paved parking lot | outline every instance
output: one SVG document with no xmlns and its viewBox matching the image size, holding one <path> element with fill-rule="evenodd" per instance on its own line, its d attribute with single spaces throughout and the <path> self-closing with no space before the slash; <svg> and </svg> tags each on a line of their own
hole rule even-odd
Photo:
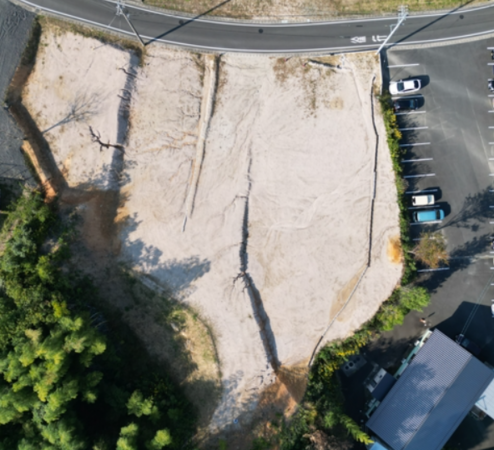
<svg viewBox="0 0 494 450">
<path fill-rule="evenodd" d="M 447 238 L 451 262 L 446 270 L 422 273 L 420 282 L 432 292 L 431 305 L 422 313 L 412 313 L 406 317 L 404 325 L 386 334 L 368 350 L 368 357 L 385 367 L 390 367 L 400 359 L 407 347 L 424 329 L 419 319 L 426 316 L 430 328 L 437 327 L 452 338 L 462 332 L 482 348 L 480 359 L 494 365 L 494 322 L 490 312 L 494 291 L 494 252 L 489 248 L 490 237 L 494 233 L 494 96 L 487 88 L 488 79 L 494 78 L 490 47 L 494 47 L 494 39 L 461 44 L 408 50 L 391 49 L 383 59 L 384 74 L 388 81 L 417 77 L 421 79 L 424 86 L 416 95 L 420 100 L 420 109 L 397 116 L 403 135 L 402 143 L 406 150 L 403 165 L 409 193 L 435 193 L 438 207 L 445 211 L 445 220 L 433 225 L 411 225 L 412 238 L 418 239 L 420 232 L 429 229 L 441 230 Z M 479 422 L 467 416 L 450 441 L 462 450 L 483 450 L 494 448 L 494 423 L 489 417 Z"/>
</svg>

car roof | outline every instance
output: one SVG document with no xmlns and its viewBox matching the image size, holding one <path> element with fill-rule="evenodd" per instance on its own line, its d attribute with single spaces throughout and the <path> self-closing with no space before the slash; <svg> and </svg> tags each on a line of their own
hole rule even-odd
<svg viewBox="0 0 494 450">
<path fill-rule="evenodd" d="M 422 211 L 418 211 L 417 216 L 420 220 L 435 220 L 436 218 L 436 210 L 434 209 L 430 210 Z"/>
</svg>

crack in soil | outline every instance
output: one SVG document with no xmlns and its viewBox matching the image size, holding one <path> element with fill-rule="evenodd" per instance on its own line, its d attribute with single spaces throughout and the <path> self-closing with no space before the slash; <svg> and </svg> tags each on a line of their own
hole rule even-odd
<svg viewBox="0 0 494 450">
<path fill-rule="evenodd" d="M 245 202 L 242 229 L 242 240 L 239 253 L 240 261 L 240 271 L 235 280 L 242 279 L 248 292 L 250 298 L 255 320 L 256 320 L 263 345 L 268 361 L 275 373 L 277 373 L 280 366 L 278 358 L 275 337 L 271 327 L 269 317 L 266 311 L 259 291 L 256 287 L 253 279 L 248 270 L 248 248 L 249 226 L 249 206 L 252 181 L 250 175 L 252 160 L 252 153 L 249 149 L 249 160 L 247 174 L 248 186 L 246 195 L 244 196 Z"/>
</svg>

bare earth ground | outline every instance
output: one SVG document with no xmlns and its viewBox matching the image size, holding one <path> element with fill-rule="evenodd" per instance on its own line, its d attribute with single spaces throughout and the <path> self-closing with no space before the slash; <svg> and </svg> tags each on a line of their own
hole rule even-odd
<svg viewBox="0 0 494 450">
<path fill-rule="evenodd" d="M 67 183 L 60 194 L 62 205 L 75 207 L 81 217 L 82 240 L 76 249 L 81 266 L 94 276 L 109 305 L 125 319 L 156 359 L 169 367 L 201 410 L 202 425 L 210 422 L 210 432 L 240 431 L 250 424 L 257 408 L 273 402 L 290 412 L 303 394 L 307 364 L 322 335 L 322 343 L 348 335 L 372 316 L 398 283 L 402 268 L 400 257 L 390 251 L 399 232 L 394 178 L 379 113 L 375 119 L 380 138 L 373 228 L 371 266 L 367 268 L 376 140 L 372 120 L 371 95 L 379 64 L 372 54 L 321 59 L 333 68 L 299 58 L 283 59 L 243 55 L 207 56 L 150 47 L 140 68 L 133 53 L 70 33 L 45 30 L 40 53 L 24 94 L 24 101 L 51 146 L 55 163 Z M 102 149 L 90 140 L 89 125 L 101 133 L 102 140 L 125 144 L 125 151 Z M 220 376 L 223 395 L 216 404 Z M 128 269 L 119 270 L 117 260 Z"/>
<path fill-rule="evenodd" d="M 224 1 L 212 0 L 144 0 L 144 3 L 152 6 L 194 14 L 207 14 L 215 16 L 266 21 L 272 20 L 277 21 L 283 20 L 300 21 L 312 20 L 317 21 L 335 18 L 368 15 L 396 14 L 399 6 L 403 4 L 403 0 L 267 0 L 228 0 Z M 456 8 L 461 6 L 470 7 L 489 2 L 491 0 L 474 0 L 470 2 L 455 0 L 411 0 L 406 2 L 410 12 Z"/>
<path fill-rule="evenodd" d="M 112 148 L 100 150 L 100 146 L 91 140 L 89 125 L 100 132 L 102 141 L 123 142 L 128 128 L 129 89 L 135 78 L 137 59 L 133 53 L 71 33 L 62 34 L 56 26 L 45 26 L 35 67 L 24 90 L 23 100 L 49 144 L 54 158 L 53 170 L 51 174 L 39 173 L 41 180 L 56 180 L 61 174 L 65 181 L 60 187 L 54 183 L 63 210 L 69 212 L 74 209 L 80 217 L 81 241 L 75 245 L 76 266 L 92 276 L 106 302 L 102 306 L 110 316 L 114 314 L 121 316 L 143 342 L 153 358 L 165 367 L 184 388 L 189 397 L 199 409 L 201 425 L 207 425 L 213 411 L 220 388 L 218 358 L 208 325 L 202 322 L 197 313 L 172 301 L 169 294 L 144 277 L 138 278 L 116 262 L 120 244 L 118 238 L 118 206 L 124 197 L 120 198 L 120 186 L 124 184 L 121 173 L 123 157 L 120 151 Z M 35 156 L 30 145 L 25 145 L 25 149 L 34 160 Z M 34 166 L 40 173 L 40 167 L 35 159 Z M 48 192 L 54 190 L 47 181 Z"/>
</svg>

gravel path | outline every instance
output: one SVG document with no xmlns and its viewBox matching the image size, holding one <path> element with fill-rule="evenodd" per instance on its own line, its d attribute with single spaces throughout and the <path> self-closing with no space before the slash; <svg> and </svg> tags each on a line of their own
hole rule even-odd
<svg viewBox="0 0 494 450">
<path fill-rule="evenodd" d="M 33 182 L 32 177 L 24 161 L 20 148 L 22 143 L 23 135 L 4 107 L 3 101 L 7 89 L 18 65 L 27 42 L 35 15 L 21 8 L 10 3 L 6 0 L 0 0 L 0 97 L 2 106 L 0 110 L 0 179 L 5 178 Z"/>
</svg>

